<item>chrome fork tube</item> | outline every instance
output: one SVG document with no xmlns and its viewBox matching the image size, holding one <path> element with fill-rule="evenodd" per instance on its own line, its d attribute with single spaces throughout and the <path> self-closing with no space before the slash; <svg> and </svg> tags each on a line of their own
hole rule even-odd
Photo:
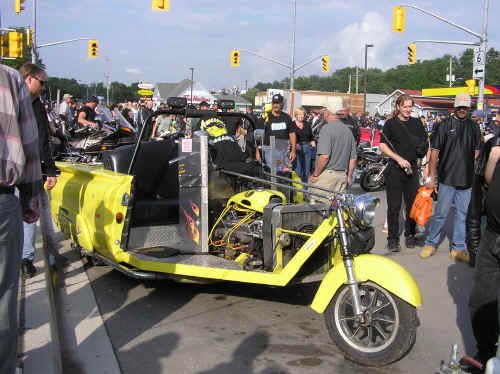
<svg viewBox="0 0 500 374">
<path fill-rule="evenodd" d="M 347 275 L 347 284 L 350 290 L 352 297 L 353 301 L 353 305 L 354 311 L 357 316 L 363 316 L 363 309 L 361 304 L 361 300 L 357 281 L 355 276 L 353 264 L 353 260 L 352 256 L 349 251 L 348 246 L 349 244 L 343 215 L 343 211 L 340 202 L 336 210 L 337 210 L 337 214 L 340 236 L 341 234 L 342 248 L 342 252 L 343 260 Z"/>
</svg>

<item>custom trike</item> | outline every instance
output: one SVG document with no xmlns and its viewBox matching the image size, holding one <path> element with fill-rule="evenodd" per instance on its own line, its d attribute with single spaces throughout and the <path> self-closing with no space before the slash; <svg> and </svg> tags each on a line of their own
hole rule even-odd
<svg viewBox="0 0 500 374">
<path fill-rule="evenodd" d="M 368 253 L 374 245 L 374 231 L 371 225 L 378 200 L 369 195 L 356 196 L 332 192 L 325 189 L 318 191 L 287 176 L 263 172 L 260 176 L 249 176 L 234 170 L 224 170 L 214 164 L 213 150 L 206 132 L 195 133 L 190 137 L 149 141 L 151 117 L 142 131 L 139 143 L 103 153 L 101 164 L 58 163 L 61 173 L 55 188 L 50 191 L 52 213 L 57 226 L 73 241 L 73 245 L 86 257 L 103 262 L 132 277 L 140 279 L 170 279 L 181 282 L 199 282 L 230 281 L 282 287 L 298 282 L 322 280 L 311 305 L 312 310 L 325 315 L 326 326 L 333 341 L 349 359 L 364 365 L 381 366 L 399 359 L 410 350 L 416 338 L 417 318 L 416 308 L 422 304 L 421 294 L 415 281 L 405 269 L 391 259 Z M 179 114 L 195 118 L 214 116 L 222 119 L 242 117 L 253 120 L 243 114 L 191 110 L 184 107 L 154 113 Z M 294 203 L 287 191 L 304 192 L 303 187 L 310 188 L 306 195 L 326 199 L 329 203 Z"/>
</svg>

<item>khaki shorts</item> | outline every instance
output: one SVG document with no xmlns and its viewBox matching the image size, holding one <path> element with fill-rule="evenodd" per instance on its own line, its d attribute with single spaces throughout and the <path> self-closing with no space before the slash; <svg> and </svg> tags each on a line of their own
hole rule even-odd
<svg viewBox="0 0 500 374">
<path fill-rule="evenodd" d="M 336 192 L 345 192 L 347 188 L 347 175 L 345 171 L 337 171 L 326 169 L 319 176 L 317 180 L 313 185 L 332 190 Z M 326 199 L 313 195 L 309 198 L 312 200 L 327 204 L 331 203 Z M 332 195 L 325 191 L 320 190 L 312 188 L 311 187 L 310 191 L 326 195 Z"/>
</svg>

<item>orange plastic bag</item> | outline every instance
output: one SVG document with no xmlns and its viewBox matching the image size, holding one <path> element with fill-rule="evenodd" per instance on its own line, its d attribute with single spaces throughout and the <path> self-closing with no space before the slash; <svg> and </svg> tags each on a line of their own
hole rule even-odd
<svg viewBox="0 0 500 374">
<path fill-rule="evenodd" d="M 424 187 L 419 188 L 418 192 L 411 209 L 410 213 L 410 217 L 415 220 L 416 223 L 421 226 L 424 226 L 432 215 L 432 199 L 431 195 L 434 190 L 424 186 Z"/>
</svg>

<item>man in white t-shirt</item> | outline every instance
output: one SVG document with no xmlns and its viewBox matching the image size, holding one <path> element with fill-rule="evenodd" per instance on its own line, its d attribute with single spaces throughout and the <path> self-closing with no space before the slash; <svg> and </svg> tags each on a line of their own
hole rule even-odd
<svg viewBox="0 0 500 374">
<path fill-rule="evenodd" d="M 66 121 L 66 125 L 70 123 L 72 119 L 71 103 L 72 95 L 71 95 L 67 93 L 63 95 L 63 100 L 59 108 L 59 114 L 62 119 Z"/>
</svg>

